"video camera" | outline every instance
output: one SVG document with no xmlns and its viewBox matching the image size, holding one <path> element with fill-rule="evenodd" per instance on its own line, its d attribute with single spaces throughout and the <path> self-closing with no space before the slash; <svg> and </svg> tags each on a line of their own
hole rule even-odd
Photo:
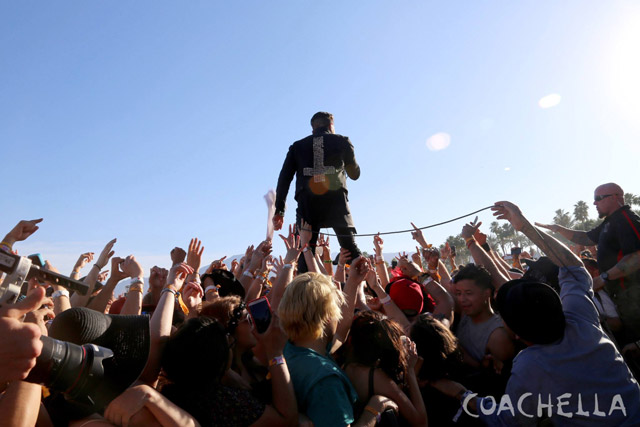
<svg viewBox="0 0 640 427">
<path fill-rule="evenodd" d="M 16 255 L 0 251 L 0 271 L 5 272 L 7 275 L 0 286 L 0 304 L 9 303 L 14 303 L 20 295 L 23 282 L 35 277 L 40 281 L 44 281 L 70 289 L 82 295 L 86 295 L 89 289 L 88 285 L 52 271 L 45 269 L 33 264 L 30 258 Z"/>
</svg>

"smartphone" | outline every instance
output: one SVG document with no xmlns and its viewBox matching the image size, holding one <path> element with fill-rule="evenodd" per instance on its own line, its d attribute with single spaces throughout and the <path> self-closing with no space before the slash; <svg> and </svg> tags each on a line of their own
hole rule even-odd
<svg viewBox="0 0 640 427">
<path fill-rule="evenodd" d="M 262 297 L 257 299 L 250 302 L 247 307 L 254 325 L 255 325 L 257 332 L 261 334 L 265 332 L 269 326 L 272 317 L 270 305 L 268 301 L 265 297 Z"/>
<path fill-rule="evenodd" d="M 517 255 L 521 254 L 522 250 L 520 247 L 513 247 L 511 250 L 511 255 Z"/>
<path fill-rule="evenodd" d="M 450 245 L 451 252 L 451 256 L 456 256 L 456 249 L 455 245 Z"/>
<path fill-rule="evenodd" d="M 29 255 L 28 258 L 29 259 L 31 260 L 33 265 L 37 265 L 38 267 L 43 268 L 45 263 L 40 253 L 36 253 L 36 254 Z"/>
</svg>

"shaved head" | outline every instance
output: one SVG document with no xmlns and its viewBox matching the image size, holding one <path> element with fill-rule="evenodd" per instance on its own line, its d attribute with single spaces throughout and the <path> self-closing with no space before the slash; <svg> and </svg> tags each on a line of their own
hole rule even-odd
<svg viewBox="0 0 640 427">
<path fill-rule="evenodd" d="M 618 185 L 614 183 L 607 183 L 601 185 L 596 188 L 595 193 L 596 194 L 600 194 L 599 191 L 603 194 L 618 194 L 622 196 L 624 195 L 622 188 Z"/>
<path fill-rule="evenodd" d="M 624 193 L 621 187 L 614 183 L 606 183 L 597 187 L 594 192 L 594 202 L 600 218 L 603 218 L 611 214 L 624 205 Z"/>
</svg>

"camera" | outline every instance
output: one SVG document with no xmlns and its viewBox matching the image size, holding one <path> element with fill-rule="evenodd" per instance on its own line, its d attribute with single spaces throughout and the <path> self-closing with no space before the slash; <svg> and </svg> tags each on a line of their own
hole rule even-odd
<svg viewBox="0 0 640 427">
<path fill-rule="evenodd" d="M 43 344 L 41 354 L 37 357 L 35 367 L 31 370 L 25 381 L 43 385 L 52 391 L 64 392 L 68 400 L 94 408 L 101 413 L 110 402 L 122 392 L 121 388 L 112 387 L 104 383 L 104 378 L 109 377 L 110 371 L 114 369 L 112 365 L 113 352 L 109 349 L 92 344 L 78 345 L 68 342 L 58 340 L 42 335 L 41 340 Z"/>
</svg>

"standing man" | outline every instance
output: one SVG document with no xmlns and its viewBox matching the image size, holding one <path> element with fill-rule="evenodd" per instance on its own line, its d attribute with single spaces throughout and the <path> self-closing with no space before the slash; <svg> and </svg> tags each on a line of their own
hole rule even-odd
<svg viewBox="0 0 640 427">
<path fill-rule="evenodd" d="M 599 226 L 588 232 L 568 229 L 559 225 L 539 225 L 558 233 L 575 243 L 587 246 L 598 244 L 597 262 L 601 275 L 593 279 L 593 287 L 595 292 L 605 287 L 616 306 L 624 328 L 621 345 L 640 339 L 640 270 L 640 218 L 624 202 L 624 192 L 618 184 L 609 183 L 598 186 L 594 193 L 594 202 L 600 218 L 605 218 Z"/>
<path fill-rule="evenodd" d="M 356 181 L 360 175 L 360 169 L 355 159 L 354 149 L 348 137 L 335 134 L 333 115 L 326 112 L 317 112 L 311 119 L 312 135 L 293 143 L 290 147 L 279 176 L 276 193 L 275 207 L 276 211 L 273 220 L 275 230 L 280 230 L 283 224 L 286 200 L 290 184 L 295 173 L 296 177 L 295 199 L 298 203 L 296 214 L 296 222 L 299 228 L 303 219 L 312 226 L 313 234 L 309 245 L 314 254 L 319 228 L 332 227 L 337 235 L 340 246 L 350 251 L 352 260 L 361 254 L 354 240 L 355 228 L 348 204 L 348 193 L 346 183 L 346 176 Z M 303 272 L 307 269 L 302 257 L 298 270 Z"/>
</svg>

